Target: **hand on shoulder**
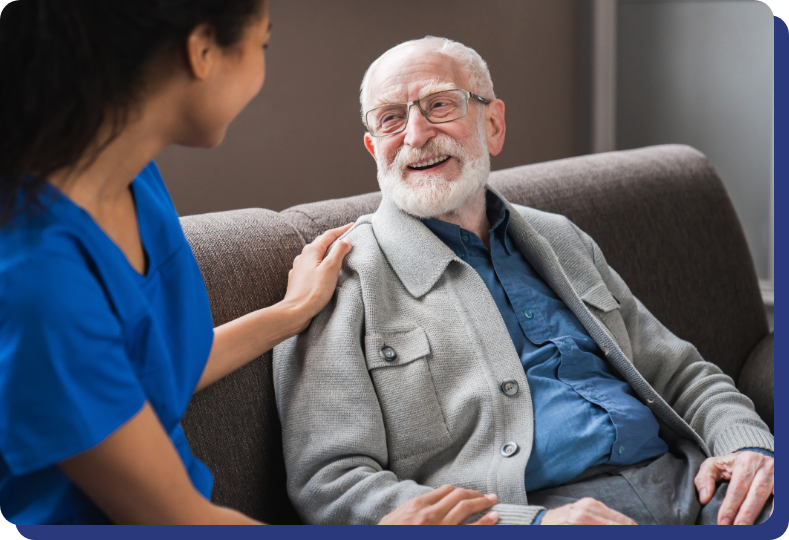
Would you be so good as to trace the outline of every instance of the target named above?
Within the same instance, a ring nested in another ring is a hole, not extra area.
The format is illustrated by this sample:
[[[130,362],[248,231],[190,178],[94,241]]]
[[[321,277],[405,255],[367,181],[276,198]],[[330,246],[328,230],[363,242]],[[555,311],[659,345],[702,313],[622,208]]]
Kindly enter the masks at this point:
[[[335,291],[343,259],[352,249],[351,241],[347,239],[337,242],[327,256],[327,251],[334,242],[352,227],[353,222],[344,226],[327,231],[303,248],[302,253],[295,258],[293,266],[288,275],[288,284],[285,297],[282,302],[295,319],[294,324],[295,329],[294,334],[298,334],[307,328],[310,322],[328,303]]]

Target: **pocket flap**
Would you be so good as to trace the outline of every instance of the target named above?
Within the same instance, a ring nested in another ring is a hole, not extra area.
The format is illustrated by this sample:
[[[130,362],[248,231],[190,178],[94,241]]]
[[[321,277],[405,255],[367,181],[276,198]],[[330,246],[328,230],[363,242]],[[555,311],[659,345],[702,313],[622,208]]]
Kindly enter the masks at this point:
[[[401,365],[406,364],[415,360],[429,355],[431,351],[428,339],[422,327],[411,330],[384,332],[372,332],[365,337],[365,347],[368,369]],[[386,351],[387,346],[397,356],[391,357],[391,351]],[[388,359],[384,353],[389,353]]]
[[[581,297],[584,302],[606,313],[619,308],[619,304],[609,291],[605,284],[601,282],[591,288],[585,293]]]

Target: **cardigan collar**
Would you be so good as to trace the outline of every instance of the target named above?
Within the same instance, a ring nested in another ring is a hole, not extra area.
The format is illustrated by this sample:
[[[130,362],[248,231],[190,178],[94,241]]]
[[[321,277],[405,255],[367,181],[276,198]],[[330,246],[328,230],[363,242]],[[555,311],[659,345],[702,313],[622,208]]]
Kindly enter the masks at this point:
[[[396,207],[388,197],[384,197],[379,208],[372,217],[372,227],[377,241],[388,261],[402,283],[412,296],[419,298],[432,289],[452,261],[462,262],[420,219],[407,213]],[[502,199],[510,211],[511,219],[509,230],[516,242],[525,240],[538,234],[498,192],[488,185],[486,188]]]

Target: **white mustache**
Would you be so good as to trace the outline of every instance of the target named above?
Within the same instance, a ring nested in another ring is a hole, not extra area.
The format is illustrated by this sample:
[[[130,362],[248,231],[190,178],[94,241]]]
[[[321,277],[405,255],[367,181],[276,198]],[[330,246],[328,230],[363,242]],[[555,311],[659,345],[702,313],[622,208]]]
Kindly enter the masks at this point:
[[[463,163],[467,157],[467,153],[461,144],[448,135],[442,133],[431,139],[421,148],[417,148],[405,145],[399,148],[393,160],[388,168],[403,173],[409,165],[421,162],[432,156],[448,156],[456,158]]]

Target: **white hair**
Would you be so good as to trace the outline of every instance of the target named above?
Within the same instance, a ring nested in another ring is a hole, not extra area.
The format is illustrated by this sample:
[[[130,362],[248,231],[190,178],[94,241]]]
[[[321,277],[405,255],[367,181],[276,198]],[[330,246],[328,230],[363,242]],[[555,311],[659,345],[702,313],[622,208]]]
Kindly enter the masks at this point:
[[[465,89],[479,95],[489,100],[495,99],[492,82],[487,64],[476,51],[458,42],[446,38],[427,36],[425,38],[407,41],[396,46],[385,52],[370,65],[363,78],[360,89],[361,114],[364,115],[366,105],[370,97],[368,91],[370,79],[383,60],[390,54],[410,46],[417,46],[423,48],[428,52],[435,52],[449,57],[459,63],[464,72],[468,75],[470,87]]]

